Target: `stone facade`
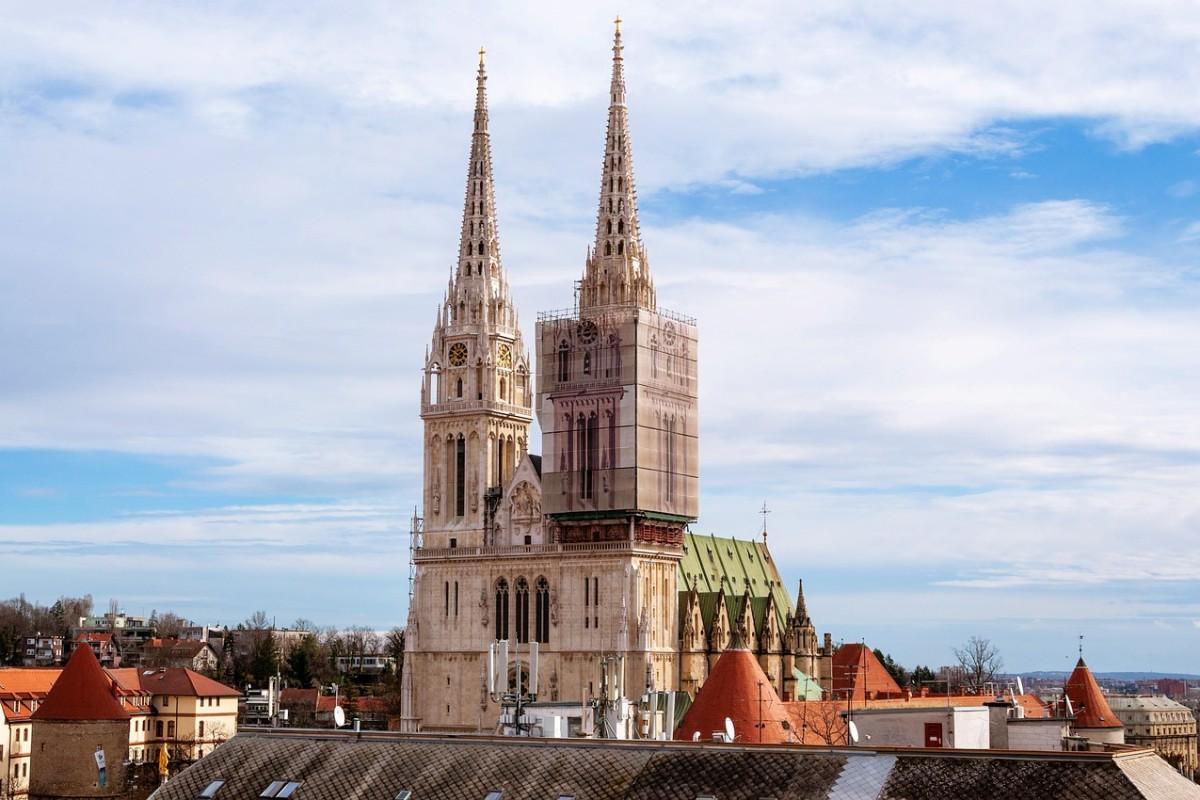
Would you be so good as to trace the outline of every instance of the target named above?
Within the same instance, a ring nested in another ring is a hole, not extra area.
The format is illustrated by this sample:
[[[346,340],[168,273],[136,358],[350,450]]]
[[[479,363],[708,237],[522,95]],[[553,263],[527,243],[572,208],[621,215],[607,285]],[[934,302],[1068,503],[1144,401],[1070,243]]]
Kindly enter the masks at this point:
[[[1165,760],[1189,778],[1195,778],[1197,770],[1197,725],[1191,711],[1180,703],[1163,696],[1109,696],[1108,700],[1109,706],[1125,727],[1125,743],[1153,748]]]
[[[797,669],[819,682],[830,675],[828,642],[821,648],[802,604],[795,611],[764,544],[698,536],[687,531],[699,512],[697,327],[694,320],[659,309],[638,222],[619,28],[615,40],[608,123],[595,242],[589,250],[574,310],[541,314],[537,326],[537,410],[542,433],[542,456],[528,454],[534,384],[499,254],[483,63],[481,57],[458,263],[438,313],[421,388],[425,475],[422,517],[414,528],[414,574],[404,660],[402,730],[493,732],[501,711],[486,689],[487,650],[493,640],[508,640],[513,674],[528,675],[529,643],[539,643],[538,700],[579,703],[597,696],[602,655],[623,655],[625,695],[636,697],[646,688],[696,690],[736,631],[753,648],[780,693],[794,693]],[[737,552],[737,563],[719,554]]]
[[[126,759],[129,748],[129,722],[122,720],[69,721],[46,721],[34,719],[34,746],[31,758],[29,793],[30,800],[49,800],[53,798],[84,798],[117,797],[124,794],[126,781]],[[105,778],[103,787],[99,782],[99,773],[95,753],[103,750],[105,758]]]

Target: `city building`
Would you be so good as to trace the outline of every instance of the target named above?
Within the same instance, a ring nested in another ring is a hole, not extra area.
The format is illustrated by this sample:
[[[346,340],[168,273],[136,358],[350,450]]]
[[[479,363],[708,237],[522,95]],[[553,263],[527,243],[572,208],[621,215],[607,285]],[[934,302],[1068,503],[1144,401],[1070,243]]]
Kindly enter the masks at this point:
[[[30,667],[60,666],[63,662],[65,637],[58,635],[46,635],[39,632],[35,636],[25,637],[23,647],[22,660],[23,666]]]
[[[32,716],[51,689],[61,670],[57,668],[0,668],[0,798],[24,798],[27,794],[30,770],[30,756],[32,749]]]
[[[234,736],[237,731],[238,703],[240,695],[237,691],[190,669],[182,668],[162,668],[158,669],[117,669],[108,671],[118,687],[143,693],[150,698],[151,716],[147,721],[142,759],[157,762],[159,749],[167,746],[170,759],[188,762],[203,757]]]
[[[141,666],[149,668],[167,667],[184,668],[211,675],[216,673],[220,665],[220,658],[216,650],[207,640],[197,639],[152,639],[147,642],[142,654]]]
[[[596,231],[571,310],[540,313],[535,334],[539,371],[535,379],[500,256],[484,66],[481,53],[457,263],[437,312],[420,391],[424,461],[423,513],[413,521],[413,581],[404,659],[402,728],[409,731],[494,731],[502,710],[485,685],[487,647],[493,639],[511,642],[512,670],[528,686],[531,644],[538,644],[540,665],[537,701],[583,703],[597,694],[601,653],[623,656],[625,688],[696,691],[736,632],[750,645],[780,696],[807,696],[832,686],[831,637],[819,643],[801,595],[794,606],[765,543],[703,535],[688,530],[699,513],[697,326],[691,318],[659,308],[638,218],[620,27],[615,35]],[[529,452],[535,393],[542,438],[541,456]]]
[[[579,798],[583,800],[696,800],[700,798],[864,798],[920,798],[924,800],[1026,800],[1032,796],[1070,800],[1197,800],[1200,787],[1183,777],[1151,751],[1031,753],[860,747],[807,747],[679,742],[408,736],[384,733],[257,731],[245,733],[177,775],[159,789],[155,800],[183,800],[287,796],[410,798],[414,800],[515,800],[519,798]]]
[[[1170,698],[1161,696],[1109,696],[1107,700],[1111,710],[1124,726],[1126,743],[1153,748],[1165,760],[1189,778],[1195,778],[1197,769],[1197,724],[1190,709]]]
[[[101,632],[90,631],[78,633],[74,638],[72,651],[76,650],[85,645],[91,649],[99,662],[104,667],[115,667],[120,666],[122,656],[120,648],[114,638],[114,634],[110,632]]]
[[[237,692],[185,668],[146,670],[132,668],[102,669],[105,697],[113,700],[124,710],[127,728],[120,760],[135,764],[156,762],[159,748],[167,745],[172,763],[188,762],[206,754],[237,732]],[[33,768],[29,754],[38,746],[32,717],[47,700],[66,668],[8,668],[0,671],[0,798],[25,798]],[[109,701],[81,700],[98,683],[93,675],[82,683],[64,687],[50,713],[76,723],[86,720],[94,701],[111,708]],[[75,652],[92,651],[91,647],[80,647]]]

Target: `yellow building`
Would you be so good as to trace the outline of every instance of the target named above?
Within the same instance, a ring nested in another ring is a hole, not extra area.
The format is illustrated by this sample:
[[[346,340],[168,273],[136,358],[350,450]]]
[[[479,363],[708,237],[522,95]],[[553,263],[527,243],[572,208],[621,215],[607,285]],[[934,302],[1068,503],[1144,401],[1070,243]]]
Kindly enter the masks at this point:
[[[1108,702],[1111,709],[1125,727],[1125,743],[1151,747],[1165,760],[1189,778],[1194,778],[1197,770],[1197,725],[1191,711],[1180,703],[1163,696],[1109,696]]]
[[[154,670],[122,669],[108,670],[118,684],[127,689],[139,690],[149,697],[150,716],[142,721],[147,725],[144,731],[131,733],[131,760],[156,761],[160,748],[167,746],[170,760],[193,761],[206,755],[236,733],[239,692],[191,670],[179,667]],[[136,747],[141,751],[137,759],[132,752]],[[137,725],[139,720],[135,717],[132,724]]]

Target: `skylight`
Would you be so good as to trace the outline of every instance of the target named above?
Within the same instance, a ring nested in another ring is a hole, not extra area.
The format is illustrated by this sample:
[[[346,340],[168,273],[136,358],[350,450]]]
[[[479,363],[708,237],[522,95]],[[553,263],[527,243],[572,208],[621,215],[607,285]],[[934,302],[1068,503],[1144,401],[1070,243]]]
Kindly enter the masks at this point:
[[[503,794],[503,790],[492,790],[487,793],[484,800],[501,800]]]
[[[225,783],[225,779],[217,779],[212,781],[202,790],[198,796],[202,800],[208,800],[215,797],[218,791]]]
[[[410,800],[412,794],[412,790],[402,789],[397,794],[393,800]]]
[[[265,798],[291,798],[303,781],[281,781],[274,781],[258,796]]]

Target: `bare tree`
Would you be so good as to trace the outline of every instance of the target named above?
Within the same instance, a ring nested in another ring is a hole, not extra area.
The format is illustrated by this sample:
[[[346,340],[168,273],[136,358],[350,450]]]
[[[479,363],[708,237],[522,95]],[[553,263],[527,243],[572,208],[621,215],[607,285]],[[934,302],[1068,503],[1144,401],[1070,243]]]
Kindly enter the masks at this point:
[[[292,625],[292,630],[313,633],[317,632],[317,626],[313,621],[306,618],[297,618]]]
[[[170,611],[163,613],[157,617],[155,627],[157,635],[163,638],[177,638],[182,632],[183,628],[188,625],[189,621]]]
[[[963,681],[966,686],[977,691],[986,684],[994,680],[996,675],[1003,667],[1003,661],[997,647],[987,639],[972,636],[961,648],[955,648],[953,652],[963,673]]]

